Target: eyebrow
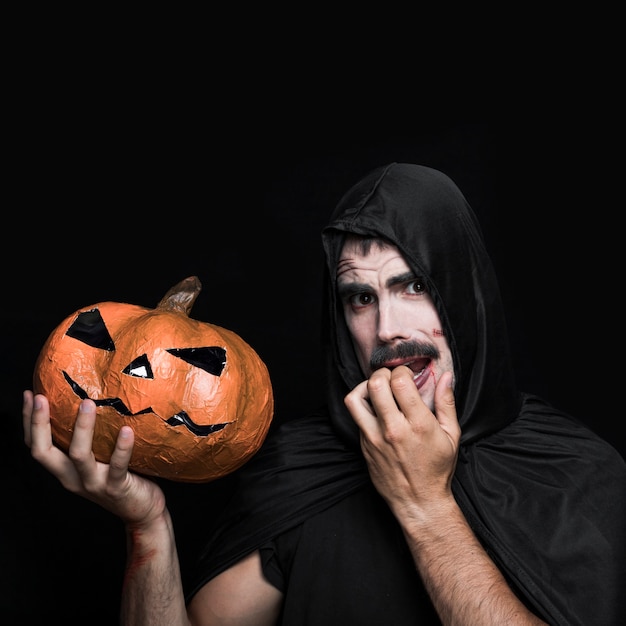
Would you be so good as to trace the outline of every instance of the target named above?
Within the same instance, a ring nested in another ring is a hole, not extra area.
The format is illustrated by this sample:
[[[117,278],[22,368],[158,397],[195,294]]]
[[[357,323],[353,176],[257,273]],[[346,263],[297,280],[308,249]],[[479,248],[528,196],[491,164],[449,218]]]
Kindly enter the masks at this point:
[[[340,299],[343,299],[353,294],[370,291],[371,289],[371,285],[365,283],[351,282],[344,283],[337,283],[337,293]]]
[[[340,298],[344,298],[355,293],[371,291],[372,288],[370,284],[366,283],[352,282],[346,282],[344,283],[338,282],[337,287],[337,292]],[[411,270],[402,274],[390,277],[385,284],[386,288],[390,288],[396,285],[405,283],[417,279],[416,275]]]
[[[411,271],[404,272],[406,273],[390,277],[386,283],[386,288],[392,287],[395,285],[404,283],[417,279],[416,275]]]

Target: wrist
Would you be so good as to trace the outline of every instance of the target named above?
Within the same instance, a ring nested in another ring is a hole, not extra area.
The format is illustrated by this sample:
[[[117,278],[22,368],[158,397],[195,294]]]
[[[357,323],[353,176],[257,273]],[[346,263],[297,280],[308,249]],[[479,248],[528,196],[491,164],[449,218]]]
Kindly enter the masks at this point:
[[[457,526],[459,522],[466,523],[465,518],[454,497],[451,495],[435,500],[422,501],[418,503],[414,501],[408,503],[404,506],[398,508],[395,512],[396,517],[406,532],[422,537],[434,538],[445,533],[452,527]]]
[[[163,509],[162,511],[141,521],[126,522],[125,527],[130,547],[141,547],[145,548],[152,545],[157,546],[166,538],[173,538],[174,532],[171,517],[167,509]]]

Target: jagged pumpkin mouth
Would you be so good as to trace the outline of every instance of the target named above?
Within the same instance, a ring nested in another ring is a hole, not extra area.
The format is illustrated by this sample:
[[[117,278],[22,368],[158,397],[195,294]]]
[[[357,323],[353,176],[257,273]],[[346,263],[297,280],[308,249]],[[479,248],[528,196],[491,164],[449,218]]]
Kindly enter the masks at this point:
[[[146,408],[134,413],[130,411],[123,401],[119,398],[108,398],[100,399],[90,398],[86,391],[63,370],[63,375],[75,394],[81,399],[90,399],[95,403],[97,407],[109,407],[117,411],[120,415],[129,416],[134,416],[143,414],[152,413],[156,415],[151,407]],[[175,427],[180,426],[184,426],[196,436],[206,436],[221,430],[227,426],[230,422],[207,425],[200,425],[195,423],[186,412],[182,410],[167,419],[160,418],[169,425]]]

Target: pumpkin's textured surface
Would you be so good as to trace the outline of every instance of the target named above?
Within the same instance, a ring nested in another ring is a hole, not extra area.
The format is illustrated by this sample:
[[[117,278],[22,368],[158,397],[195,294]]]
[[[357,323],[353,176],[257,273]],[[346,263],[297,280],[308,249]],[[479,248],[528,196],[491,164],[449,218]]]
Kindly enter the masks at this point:
[[[273,416],[274,400],[268,370],[258,354],[237,334],[227,329],[190,318],[189,313],[201,289],[198,277],[189,277],[173,287],[154,309],[119,302],[104,302],[82,308],[65,319],[51,334],[44,345],[35,366],[33,390],[46,395],[50,403],[51,422],[54,441],[63,450],[68,451],[79,403],[84,398],[91,398],[98,406],[93,450],[98,461],[109,462],[120,426],[129,424],[136,433],[131,468],[137,472],[183,482],[207,482],[228,474],[244,464],[258,449],[265,438]]]

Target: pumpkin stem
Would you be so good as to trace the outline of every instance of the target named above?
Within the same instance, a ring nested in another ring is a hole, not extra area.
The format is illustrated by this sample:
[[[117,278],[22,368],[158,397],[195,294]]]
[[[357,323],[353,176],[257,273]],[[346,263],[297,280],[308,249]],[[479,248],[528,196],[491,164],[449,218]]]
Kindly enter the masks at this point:
[[[156,308],[184,313],[188,316],[202,288],[200,280],[194,275],[183,280],[171,288],[165,295],[158,304]]]

